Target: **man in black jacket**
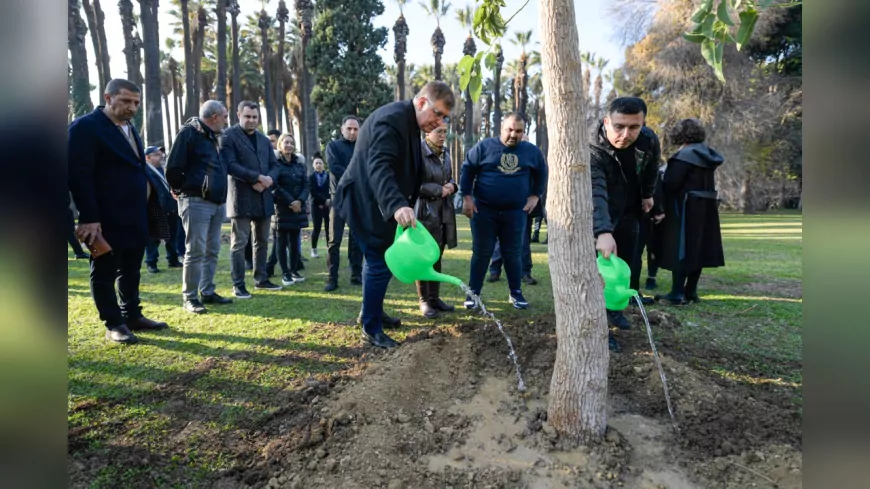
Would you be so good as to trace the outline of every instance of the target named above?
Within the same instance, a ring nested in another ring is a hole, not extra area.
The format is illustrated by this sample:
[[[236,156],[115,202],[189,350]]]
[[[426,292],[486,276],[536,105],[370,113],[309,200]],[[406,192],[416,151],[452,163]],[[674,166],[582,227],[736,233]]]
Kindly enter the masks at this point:
[[[326,162],[328,167],[330,183],[330,193],[333,198],[338,183],[348,167],[354,152],[360,125],[358,118],[351,115],[344,118],[341,128],[341,137],[329,143],[326,148]],[[332,207],[329,214],[330,228],[327,243],[327,265],[329,273],[327,283],[324,290],[328,292],[335,290],[338,286],[338,275],[340,256],[340,249],[346,222]],[[351,269],[351,277],[350,284],[355,285],[361,285],[362,263],[362,256],[352,229],[348,232],[348,258]]]
[[[362,126],[351,162],[335,189],[333,207],[354,232],[365,259],[363,268],[362,335],[364,340],[378,347],[393,347],[399,344],[383,332],[383,303],[392,274],[385,264],[384,253],[394,240],[397,224],[405,227],[417,225],[414,208],[422,181],[422,164],[421,131],[430,132],[448,120],[454,104],[453,90],[444,82],[431,82],[426,84],[413,100],[390,103],[374,111]]]
[[[193,117],[186,122],[177,136],[168,158],[166,173],[167,181],[178,197],[179,212],[186,235],[186,252],[183,262],[183,306],[187,311],[198,314],[207,312],[203,303],[224,304],[232,301],[215,293],[214,279],[221,243],[221,226],[226,213],[227,184],[227,168],[219,153],[219,137],[227,123],[227,110],[220,101],[210,100],[201,105],[199,117]]]
[[[153,321],[142,316],[139,297],[140,270],[145,247],[150,237],[149,206],[155,204],[156,198],[150,190],[146,172],[143,146],[136,129],[130,122],[140,105],[140,89],[132,82],[122,79],[113,79],[107,84],[104,94],[105,106],[98,107],[91,113],[75,119],[69,126],[67,147],[69,188],[79,212],[79,223],[75,236],[89,245],[102,236],[111,247],[113,251],[91,258],[90,289],[98,312],[107,329],[105,335],[108,340],[124,343],[134,343],[139,340],[131,330],[153,330],[167,328],[166,323]]]
[[[281,286],[268,281],[267,268],[268,243],[270,232],[270,219],[274,211],[273,195],[270,189],[279,172],[276,156],[268,138],[257,130],[259,123],[259,104],[249,101],[242,101],[238,107],[238,123],[225,131],[221,137],[220,157],[224,160],[229,175],[227,207],[227,215],[232,219],[231,244],[231,275],[233,283],[233,292],[236,298],[245,299],[252,297],[245,285],[245,264],[244,249],[249,241],[253,241],[254,289],[265,290],[281,290]]]
[[[599,125],[591,140],[591,173],[593,200],[593,229],[596,240],[596,248],[606,258],[615,253],[629,264],[633,264],[637,242],[640,216],[652,210],[661,150],[658,138],[653,131],[644,125],[647,108],[643,100],[635,97],[621,97],[612,101],[607,109],[607,114]],[[609,323],[622,329],[630,329],[630,324],[621,311],[607,311]],[[609,344],[612,350],[619,351],[619,346],[611,335]]]
[[[169,268],[181,268],[183,264],[179,263],[178,239],[179,220],[177,202],[173,196],[166,180],[163,165],[165,158],[164,147],[151,146],[145,149],[145,159],[148,164],[146,168],[150,171],[146,173],[152,183],[152,190],[156,191],[159,199],[160,205],[166,216],[169,227],[170,235],[169,239],[164,240]],[[158,263],[160,239],[152,239],[145,248],[145,263],[149,273],[159,273]]]

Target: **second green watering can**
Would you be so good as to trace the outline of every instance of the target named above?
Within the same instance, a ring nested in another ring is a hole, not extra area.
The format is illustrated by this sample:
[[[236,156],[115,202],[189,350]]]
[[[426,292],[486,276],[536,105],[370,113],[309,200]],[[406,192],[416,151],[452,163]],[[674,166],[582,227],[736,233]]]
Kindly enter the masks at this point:
[[[446,282],[459,286],[463,283],[458,278],[437,272],[433,269],[433,265],[438,261],[441,253],[439,245],[423,225],[419,222],[417,226],[404,229],[400,226],[397,227],[394,243],[385,251],[385,260],[389,269],[396,278],[402,282],[408,284],[418,281],[437,281]]]
[[[631,272],[629,265],[623,260],[615,255],[611,254],[610,259],[605,259],[599,252],[597,260],[598,270],[604,281],[604,296],[607,309],[616,311],[625,309],[628,305],[629,300],[638,293],[636,290],[629,288]]]

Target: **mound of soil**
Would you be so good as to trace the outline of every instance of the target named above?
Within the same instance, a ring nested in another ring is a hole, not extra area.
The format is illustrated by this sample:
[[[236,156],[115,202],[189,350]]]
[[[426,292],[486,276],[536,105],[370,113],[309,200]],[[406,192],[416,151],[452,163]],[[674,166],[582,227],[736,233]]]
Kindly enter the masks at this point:
[[[528,391],[516,391],[516,379],[503,337],[494,326],[480,323],[425,330],[409,339],[399,350],[385,352],[371,350],[365,370],[312,384],[294,393],[286,410],[273,418],[250,440],[257,456],[222,474],[215,487],[320,488],[505,488],[634,487],[638,488],[755,487],[801,487],[801,441],[800,418],[787,402],[771,401],[769,392],[754,398],[753,387],[726,383],[665,353],[663,360],[675,408],[677,429],[672,426],[662,393],[662,386],[642,330],[623,337],[625,352],[611,356],[609,424],[605,439],[595,446],[578,448],[563,443],[547,421],[547,395],[557,345],[553,318],[545,317],[532,322],[505,325],[515,344]],[[677,324],[669,315],[656,311],[652,319],[660,333]]]

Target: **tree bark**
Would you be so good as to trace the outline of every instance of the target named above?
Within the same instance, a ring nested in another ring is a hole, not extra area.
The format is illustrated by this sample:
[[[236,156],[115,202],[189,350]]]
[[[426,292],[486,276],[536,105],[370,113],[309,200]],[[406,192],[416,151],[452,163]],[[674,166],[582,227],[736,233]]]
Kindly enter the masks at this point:
[[[205,31],[207,19],[207,13],[204,6],[200,6],[197,10],[197,23],[194,35],[194,39],[192,52],[194,76],[194,90],[192,95],[194,102],[198,94],[200,98],[199,104],[194,103],[194,114],[198,113],[198,107],[208,99],[202,99],[202,93],[204,84],[202,68],[202,60],[204,53],[204,45]]]
[[[496,64],[494,71],[493,85],[494,91],[493,100],[493,137],[500,137],[502,116],[501,102],[502,98],[501,93],[501,72],[504,60],[503,53],[500,46],[499,46],[497,51]]]
[[[180,0],[183,31],[184,65],[185,67],[185,91],[186,101],[183,119],[186,120],[197,115],[198,111],[198,106],[196,102],[197,92],[194,87],[194,68],[192,44],[192,39],[190,29],[190,15],[188,7],[189,0]]]
[[[96,24],[98,36],[100,41],[101,51],[97,62],[102,65],[102,71],[106,81],[106,84],[112,79],[110,65],[110,58],[108,52],[108,46],[105,31],[105,16],[100,4],[100,0],[93,0],[93,7],[95,14]],[[106,87],[104,86],[99,88],[102,90]]]
[[[163,95],[166,130],[167,138],[165,144],[167,148],[171,147],[173,142],[172,137],[171,121],[169,101],[169,94]]]
[[[142,41],[139,37],[138,33],[134,34],[136,24],[133,13],[133,6],[131,0],[120,0],[118,4],[122,23],[123,32],[125,43],[124,53],[127,66],[127,79],[142,89],[143,79],[141,71],[142,57]],[[132,121],[138,132],[142,130],[142,110],[137,110]]]
[[[161,83],[159,57],[159,36],[157,18],[158,0],[140,0],[140,15],[143,33],[146,81],[145,85],[146,139],[147,145],[157,145],[163,141],[164,137],[161,101]]]
[[[97,26],[96,15],[90,0],[82,0],[82,6],[85,12],[88,28],[90,32],[96,60],[96,65],[98,72],[99,88],[104,89],[108,82],[103,71],[103,65],[101,61],[101,55],[103,51],[103,48],[100,43]]]
[[[272,84],[270,63],[271,59],[271,51],[268,36],[271,20],[265,11],[261,11],[259,18],[259,25],[261,36],[261,63],[264,75],[265,124],[263,124],[264,128],[270,130],[275,128],[274,112]]]
[[[551,381],[548,421],[562,436],[574,442],[588,443],[601,438],[605,432],[608,364],[607,329],[602,283],[596,267],[594,240],[592,234],[592,207],[588,141],[586,131],[576,129],[585,127],[585,108],[580,81],[576,75],[580,69],[580,54],[573,0],[540,0],[538,9],[543,73],[549,74],[544,80],[546,112],[553,125],[554,152],[549,155],[550,177],[548,188],[548,227],[551,231],[548,249],[556,317],[557,345],[556,360]]]
[[[72,77],[73,116],[77,117],[85,115],[94,109],[90,96],[90,89],[86,43],[87,27],[81,16],[78,0],[68,0],[68,47],[70,54]]]
[[[220,101],[226,106],[227,104],[227,61],[226,54],[227,50],[226,39],[227,35],[226,14],[226,0],[217,0],[216,14],[217,16],[217,70],[216,95],[216,99]]]
[[[231,117],[232,124],[238,123],[237,107],[241,100],[240,66],[239,39],[238,13],[234,10],[232,14],[231,24],[232,34],[232,65],[233,69],[232,80],[232,95],[231,106],[229,110]]]

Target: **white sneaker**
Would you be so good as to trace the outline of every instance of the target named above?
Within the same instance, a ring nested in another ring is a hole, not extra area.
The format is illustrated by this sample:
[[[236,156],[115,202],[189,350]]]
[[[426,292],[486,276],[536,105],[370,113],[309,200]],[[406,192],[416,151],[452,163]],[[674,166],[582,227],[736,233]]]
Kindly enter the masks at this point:
[[[312,249],[311,252],[311,257],[313,258],[317,258],[319,257],[317,249]]]

